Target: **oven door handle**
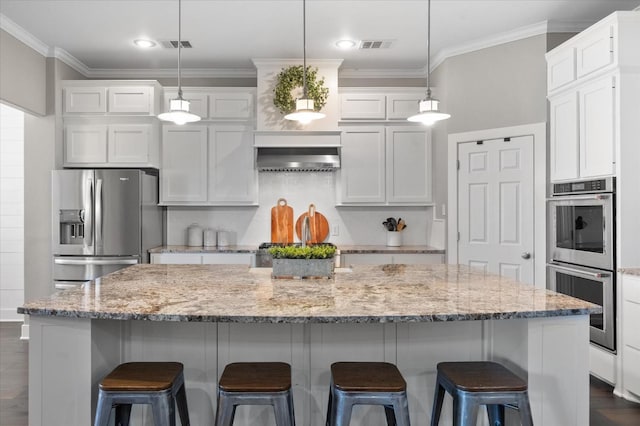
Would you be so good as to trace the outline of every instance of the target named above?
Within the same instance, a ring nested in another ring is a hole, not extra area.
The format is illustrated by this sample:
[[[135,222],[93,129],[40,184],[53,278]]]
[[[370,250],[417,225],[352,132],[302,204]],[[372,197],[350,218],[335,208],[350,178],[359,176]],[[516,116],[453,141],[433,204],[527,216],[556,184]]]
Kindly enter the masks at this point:
[[[589,276],[597,279],[610,277],[610,274],[605,272],[594,272],[586,271],[579,269],[569,267],[555,263],[549,263],[548,265],[551,267],[559,270],[577,274]]]
[[[547,197],[547,201],[562,201],[585,200],[606,200],[610,198],[611,194],[604,193],[602,194],[578,195],[560,195],[548,198]]]

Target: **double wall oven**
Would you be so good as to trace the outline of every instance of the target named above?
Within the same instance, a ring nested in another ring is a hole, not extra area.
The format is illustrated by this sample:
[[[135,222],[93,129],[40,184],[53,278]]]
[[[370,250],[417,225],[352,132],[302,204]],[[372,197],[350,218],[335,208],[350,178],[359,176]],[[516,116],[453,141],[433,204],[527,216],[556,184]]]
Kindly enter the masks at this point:
[[[590,335],[591,341],[615,353],[615,188],[615,178],[596,179],[552,184],[552,197],[548,201],[550,220],[548,240],[550,245],[550,260],[547,266],[547,286],[552,290],[585,300],[601,306],[604,311],[600,314],[592,314],[590,318]]]

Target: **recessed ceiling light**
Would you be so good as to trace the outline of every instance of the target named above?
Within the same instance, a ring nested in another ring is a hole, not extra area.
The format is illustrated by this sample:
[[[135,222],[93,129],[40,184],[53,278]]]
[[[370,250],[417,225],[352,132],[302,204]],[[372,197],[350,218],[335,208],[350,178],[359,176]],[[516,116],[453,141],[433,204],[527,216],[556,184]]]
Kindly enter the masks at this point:
[[[352,40],[344,39],[336,42],[336,46],[341,49],[348,49],[352,48],[356,46],[356,42]]]
[[[134,43],[137,47],[144,48],[150,48],[155,46],[157,44],[156,43],[150,40],[144,39],[136,39],[135,41],[134,39]]]

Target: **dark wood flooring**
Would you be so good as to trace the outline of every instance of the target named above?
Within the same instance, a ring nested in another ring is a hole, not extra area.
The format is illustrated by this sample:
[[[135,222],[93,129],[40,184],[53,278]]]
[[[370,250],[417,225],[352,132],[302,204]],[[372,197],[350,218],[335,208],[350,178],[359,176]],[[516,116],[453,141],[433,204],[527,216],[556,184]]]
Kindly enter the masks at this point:
[[[28,342],[19,340],[21,323],[0,323],[0,426],[28,426]],[[590,383],[590,426],[640,426],[640,404],[635,404],[614,396],[612,392],[612,387],[591,376]]]

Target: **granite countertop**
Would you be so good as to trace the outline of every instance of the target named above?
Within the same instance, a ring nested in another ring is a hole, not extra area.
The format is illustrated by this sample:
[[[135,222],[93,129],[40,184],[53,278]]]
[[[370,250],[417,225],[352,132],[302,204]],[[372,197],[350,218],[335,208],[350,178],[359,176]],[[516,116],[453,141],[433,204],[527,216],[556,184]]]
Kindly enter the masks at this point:
[[[578,299],[528,285],[461,265],[357,265],[350,269],[337,270],[334,279],[299,280],[271,278],[270,268],[250,268],[240,265],[166,265],[140,264],[117,271],[77,288],[57,292],[48,298],[27,303],[17,309],[20,314],[99,319],[174,321],[297,323],[349,323],[422,322],[522,318],[579,315],[602,312],[600,307]]]
[[[418,254],[446,254],[445,250],[425,245],[408,245],[395,247],[382,245],[338,245],[338,248],[341,254]]]
[[[165,246],[160,246],[148,250],[148,252],[152,254],[163,253],[186,253],[184,254],[193,253],[255,253],[257,250],[257,246],[241,245],[217,246],[197,246],[175,245],[169,245]]]

